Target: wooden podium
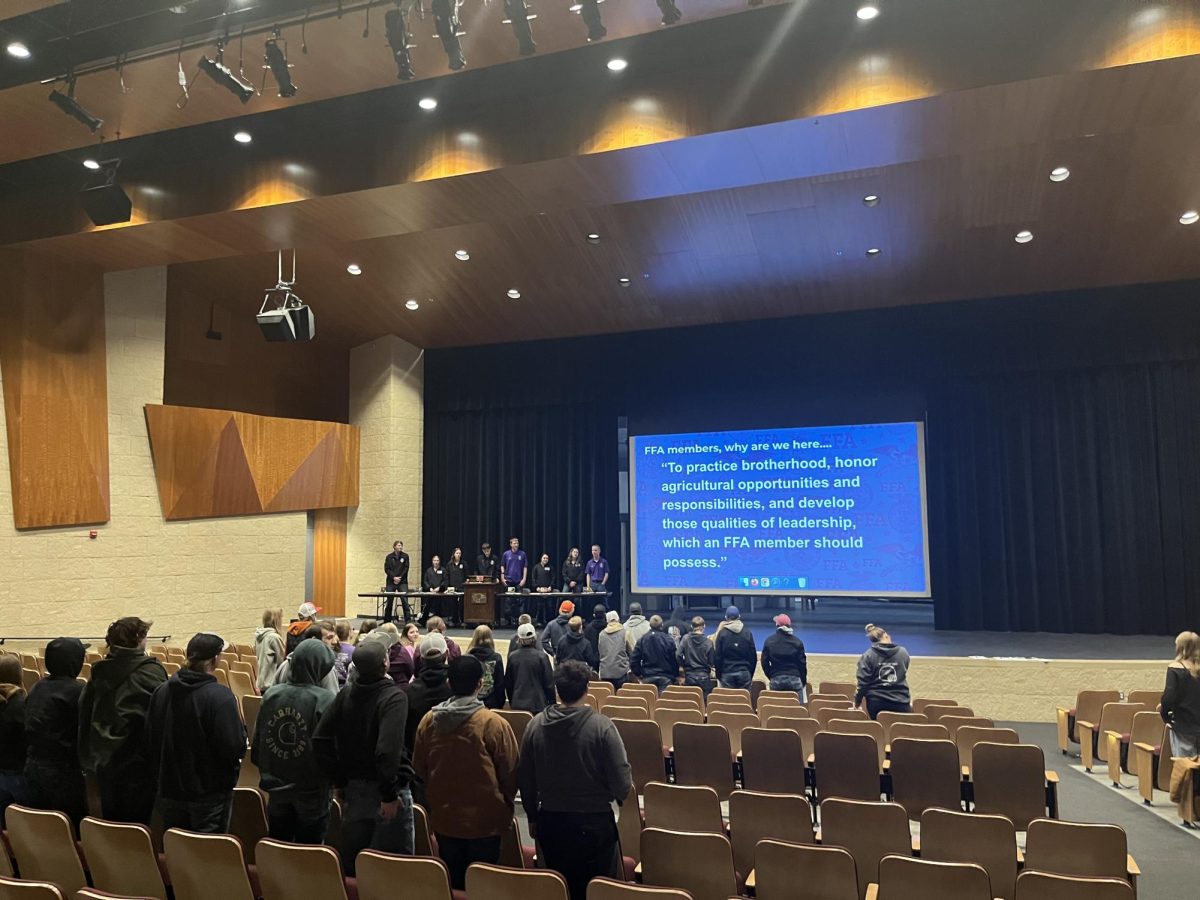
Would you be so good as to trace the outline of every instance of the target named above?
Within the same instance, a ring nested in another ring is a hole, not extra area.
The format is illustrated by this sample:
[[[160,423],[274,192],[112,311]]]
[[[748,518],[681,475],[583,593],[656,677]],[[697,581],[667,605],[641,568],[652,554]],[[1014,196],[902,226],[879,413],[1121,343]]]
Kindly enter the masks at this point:
[[[463,616],[465,624],[474,625],[483,624],[492,625],[497,621],[496,610],[496,596],[498,584],[494,581],[482,582],[467,581],[463,586]]]

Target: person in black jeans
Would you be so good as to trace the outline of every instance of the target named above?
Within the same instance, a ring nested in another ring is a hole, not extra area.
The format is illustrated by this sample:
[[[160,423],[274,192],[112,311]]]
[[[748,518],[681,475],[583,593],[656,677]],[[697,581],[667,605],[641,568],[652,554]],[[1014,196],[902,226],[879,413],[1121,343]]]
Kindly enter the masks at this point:
[[[393,552],[385,558],[385,591],[405,593],[409,590],[408,577],[410,562],[409,556],[403,551],[403,542],[398,540],[393,543]],[[388,622],[394,620],[394,597],[385,597],[384,621]],[[412,621],[412,616],[408,598],[404,595],[401,600],[405,621]]]
[[[563,592],[582,593],[585,583],[584,563],[580,554],[579,548],[572,547],[562,565]]]
[[[873,721],[880,711],[911,712],[911,698],[907,680],[910,657],[904,648],[893,643],[889,634],[883,628],[869,623],[865,630],[871,645],[861,656],[857,668],[857,690],[855,700],[856,704],[863,705]]]
[[[550,554],[543,553],[531,573],[531,579],[534,595],[530,600],[530,613],[533,620],[540,626],[547,624],[553,616],[553,599],[536,596],[554,591],[554,573],[550,563]]]
[[[87,812],[86,787],[78,756],[79,702],[83,687],[78,680],[88,645],[76,638],[56,638],[48,643],[44,654],[48,676],[37,683],[29,693],[25,713],[25,730],[27,745],[25,776],[30,805],[35,808],[61,811],[69,817],[76,829]]]
[[[761,653],[761,665],[768,679],[771,691],[795,691],[802,702],[806,702],[807,664],[804,644],[794,633],[790,617],[784,613],[773,618],[778,631],[765,640]]]
[[[630,659],[631,671],[645,683],[655,685],[660,694],[679,677],[679,666],[676,656],[676,646],[673,640],[663,629],[663,620],[659,615],[652,615],[649,621],[650,629],[636,644]]]
[[[449,589],[454,595],[447,600],[448,618],[452,618],[455,624],[461,627],[464,620],[463,595],[468,572],[461,548],[456,547],[446,565],[446,569],[449,581]]]

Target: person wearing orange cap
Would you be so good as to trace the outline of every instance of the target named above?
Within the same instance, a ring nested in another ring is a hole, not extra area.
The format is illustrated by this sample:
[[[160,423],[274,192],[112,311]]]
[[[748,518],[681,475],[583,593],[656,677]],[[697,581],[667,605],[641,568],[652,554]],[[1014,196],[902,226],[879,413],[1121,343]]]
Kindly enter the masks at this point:
[[[287,631],[286,644],[287,653],[290,654],[301,641],[306,630],[315,623],[317,613],[321,612],[321,608],[306,600],[298,607],[297,619],[290,624]]]
[[[559,608],[559,616],[547,624],[541,635],[541,642],[543,647],[549,655],[553,657],[559,642],[567,634],[569,621],[575,611],[575,604],[570,600],[564,600]]]

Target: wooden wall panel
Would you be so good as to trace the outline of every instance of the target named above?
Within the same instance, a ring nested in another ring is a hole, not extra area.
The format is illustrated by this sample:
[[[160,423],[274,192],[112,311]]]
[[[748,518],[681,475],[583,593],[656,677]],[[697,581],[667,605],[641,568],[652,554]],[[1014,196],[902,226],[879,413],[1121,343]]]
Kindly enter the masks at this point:
[[[347,521],[347,510],[343,508],[315,509],[312,514],[313,535],[312,548],[312,586],[311,601],[322,609],[322,617],[345,616],[346,607]]]
[[[145,411],[164,519],[173,520],[358,506],[360,429],[351,425],[259,416],[223,410],[147,405]]]
[[[103,277],[99,268],[67,264],[41,265],[26,255],[0,252],[0,353],[15,527],[22,529],[104,523],[110,515],[107,393]]]

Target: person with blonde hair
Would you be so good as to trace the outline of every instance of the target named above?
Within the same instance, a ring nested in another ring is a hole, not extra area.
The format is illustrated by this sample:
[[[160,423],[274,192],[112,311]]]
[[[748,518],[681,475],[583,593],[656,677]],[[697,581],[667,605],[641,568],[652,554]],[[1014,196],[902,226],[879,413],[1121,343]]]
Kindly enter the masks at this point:
[[[582,617],[574,616],[568,620],[568,631],[560,640],[556,648],[555,657],[556,665],[568,660],[576,660],[586,663],[595,674],[599,668],[599,659],[598,654],[584,633],[584,627]]]
[[[857,689],[855,703],[863,707],[873,721],[881,711],[911,712],[911,697],[907,681],[907,673],[910,663],[909,653],[904,648],[895,644],[885,629],[873,624],[868,624],[865,629],[870,645],[860,658],[857,668]]]
[[[488,625],[481,624],[475,630],[467,649],[467,655],[472,656],[479,660],[483,668],[482,682],[478,698],[488,709],[503,708],[505,701],[504,660],[495,649],[492,631]]]
[[[255,647],[257,662],[257,672],[256,687],[260,694],[275,681],[276,674],[286,655],[285,644],[281,633],[282,629],[283,610],[278,608],[264,610],[262,616],[262,626],[255,631]]]
[[[1160,713],[1164,720],[1172,725],[1171,734],[1172,757],[1194,757],[1200,754],[1200,635],[1189,630],[1179,634],[1175,641],[1176,656],[1168,667],[1165,687],[1161,698]]]

